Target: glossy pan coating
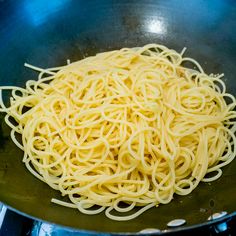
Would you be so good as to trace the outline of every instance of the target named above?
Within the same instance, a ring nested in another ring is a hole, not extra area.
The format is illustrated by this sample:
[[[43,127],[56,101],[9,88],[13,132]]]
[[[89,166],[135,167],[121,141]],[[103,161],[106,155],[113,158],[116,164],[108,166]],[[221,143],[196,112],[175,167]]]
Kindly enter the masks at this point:
[[[17,1],[0,1],[0,85],[12,85],[23,86],[28,79],[37,79],[37,73],[23,67],[24,61],[40,67],[52,67],[65,64],[68,58],[72,61],[78,60],[86,56],[95,54],[99,52],[126,47],[135,47],[150,43],[159,43],[179,51],[185,46],[188,48],[186,55],[197,59],[208,73],[225,73],[225,82],[230,93],[236,94],[236,2],[228,0],[205,1],[201,0],[173,0],[123,1],[95,0],[89,1],[55,0],[51,1],[41,0],[25,0]],[[187,221],[186,227],[198,224],[206,224],[208,216],[214,212],[226,211],[230,214],[234,214],[236,210],[236,160],[224,168],[222,178],[210,184],[202,183],[189,196],[176,196],[170,204],[151,209],[136,219],[125,222],[115,222],[105,217],[104,213],[93,216],[85,215],[76,210],[62,207],[51,203],[50,198],[55,197],[60,198],[60,194],[38,180],[29,173],[22,162],[22,152],[14,145],[9,136],[9,129],[3,120],[3,113],[0,117],[0,201],[21,213],[26,214],[31,217],[82,230],[102,232],[137,232],[146,228],[152,228],[167,229],[166,225],[171,219],[181,218]]]

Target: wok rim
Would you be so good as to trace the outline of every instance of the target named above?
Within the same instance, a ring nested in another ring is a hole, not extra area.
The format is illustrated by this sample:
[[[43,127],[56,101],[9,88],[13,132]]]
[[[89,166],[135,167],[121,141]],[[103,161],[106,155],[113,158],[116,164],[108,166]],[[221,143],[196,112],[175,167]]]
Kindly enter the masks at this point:
[[[74,233],[86,233],[90,235],[108,234],[109,235],[165,235],[170,233],[174,233],[185,232],[189,230],[194,230],[201,227],[204,227],[209,226],[207,227],[213,226],[226,221],[235,216],[236,216],[236,211],[235,211],[217,219],[211,220],[206,220],[205,222],[191,225],[187,226],[183,226],[177,227],[172,229],[167,227],[166,229],[162,230],[155,228],[161,231],[159,232],[147,232],[143,233],[139,231],[137,232],[112,232],[100,231],[81,229],[71,226],[67,226],[57,223],[53,222],[43,219],[40,218],[21,211],[1,201],[0,202],[10,210],[18,214],[30,219],[37,221],[55,226],[65,230],[70,231]]]

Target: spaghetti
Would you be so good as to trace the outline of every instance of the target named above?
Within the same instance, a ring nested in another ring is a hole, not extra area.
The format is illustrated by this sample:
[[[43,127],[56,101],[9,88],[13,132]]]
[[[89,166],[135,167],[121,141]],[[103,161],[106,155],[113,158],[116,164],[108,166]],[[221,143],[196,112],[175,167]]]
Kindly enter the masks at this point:
[[[207,182],[217,180],[222,174],[221,168],[229,163],[234,159],[236,152],[235,122],[236,114],[234,110],[236,103],[235,97],[226,92],[225,84],[221,79],[223,75],[207,75],[195,60],[183,56],[185,49],[180,53],[157,44],[151,44],[143,47],[132,49],[127,48],[98,54],[73,63],[62,67],[47,69],[42,69],[26,64],[24,65],[40,72],[38,81],[28,80],[25,88],[10,86],[1,86],[0,112],[6,112],[5,121],[11,128],[11,136],[14,143],[24,151],[23,161],[31,173],[54,189],[69,197],[70,203],[52,198],[52,202],[68,207],[75,208],[86,214],[97,214],[105,210],[106,216],[114,220],[131,220],[153,206],[170,203],[174,194],[187,195],[195,189],[200,181]],[[11,90],[10,106],[6,107],[3,102],[2,90]],[[187,68],[182,65],[186,62],[192,63],[196,69]],[[22,142],[17,142],[16,133],[21,134]],[[16,127],[12,122],[12,117],[17,123]]]

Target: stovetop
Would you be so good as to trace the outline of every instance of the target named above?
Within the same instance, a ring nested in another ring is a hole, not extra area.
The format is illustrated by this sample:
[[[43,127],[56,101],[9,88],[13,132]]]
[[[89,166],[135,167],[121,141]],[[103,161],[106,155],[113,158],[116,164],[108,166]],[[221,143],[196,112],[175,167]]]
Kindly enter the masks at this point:
[[[37,221],[31,219],[24,216],[18,214],[8,209],[0,203],[0,236],[76,236],[98,235],[97,233],[91,233],[74,231],[51,224],[45,222]],[[166,235],[185,236],[190,235],[213,236],[217,235],[222,236],[236,236],[236,217],[232,217],[224,222],[217,225],[211,226],[203,226],[193,230],[189,230],[183,231],[176,233],[163,233]],[[107,233],[106,234],[98,234],[104,236],[111,235]],[[133,235],[140,235],[137,233]]]

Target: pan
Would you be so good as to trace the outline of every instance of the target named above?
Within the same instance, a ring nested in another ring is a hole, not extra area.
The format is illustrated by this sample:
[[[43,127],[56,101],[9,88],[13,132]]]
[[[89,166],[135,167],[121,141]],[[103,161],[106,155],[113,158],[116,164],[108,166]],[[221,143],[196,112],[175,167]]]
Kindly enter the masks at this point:
[[[225,82],[229,92],[236,95],[236,30],[236,2],[228,0],[217,0],[213,1],[195,0],[186,1],[182,0],[158,0],[134,1],[96,0],[88,1],[56,0],[52,1],[40,0],[25,0],[17,1],[9,0],[0,2],[0,85],[10,85],[23,86],[28,79],[36,79],[37,74],[23,67],[24,61],[43,68],[66,64],[66,58],[75,61],[96,53],[124,47],[136,47],[151,43],[163,44],[180,52],[183,47],[187,47],[186,55],[194,58],[200,62],[207,73],[225,73]],[[50,202],[52,197],[61,199],[60,194],[35,178],[27,171],[22,161],[22,151],[17,148],[10,139],[10,131],[4,121],[4,114],[0,115],[0,201],[19,213],[35,219],[39,219],[66,227],[71,227],[79,231],[118,233],[136,233],[144,229],[153,228],[163,230],[158,234],[163,234],[177,229],[167,229],[167,223],[174,219],[184,219],[187,223],[180,230],[216,223],[216,220],[207,221],[208,217],[216,212],[227,212],[223,219],[236,215],[236,161],[223,168],[223,176],[215,182],[209,183],[202,183],[190,194],[186,196],[174,196],[173,202],[149,210],[134,220],[123,222],[115,222],[105,217],[103,213],[92,216],[85,215],[76,210],[63,207]]]

